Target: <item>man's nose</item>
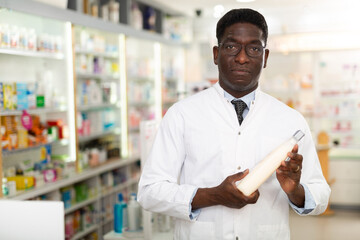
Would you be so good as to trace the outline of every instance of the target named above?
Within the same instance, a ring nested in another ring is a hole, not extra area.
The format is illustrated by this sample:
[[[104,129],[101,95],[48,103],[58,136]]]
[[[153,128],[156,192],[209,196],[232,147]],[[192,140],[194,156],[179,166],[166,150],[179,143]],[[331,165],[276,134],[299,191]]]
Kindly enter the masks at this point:
[[[240,62],[238,63],[243,64],[249,61],[249,58],[246,52],[245,47],[242,47],[238,54],[235,57],[235,61]]]

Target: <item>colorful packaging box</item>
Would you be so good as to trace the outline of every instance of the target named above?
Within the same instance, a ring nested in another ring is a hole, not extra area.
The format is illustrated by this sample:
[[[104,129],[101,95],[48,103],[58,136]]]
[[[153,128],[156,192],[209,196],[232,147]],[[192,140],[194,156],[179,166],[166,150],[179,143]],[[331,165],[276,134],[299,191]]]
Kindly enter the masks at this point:
[[[3,100],[4,102],[3,88],[3,84],[4,83],[0,82],[0,110],[4,109],[4,103]]]
[[[36,107],[36,84],[34,83],[28,83],[27,86],[27,92],[28,104],[28,108],[31,109],[35,109]]]
[[[9,110],[16,110],[17,108],[17,103],[16,88],[16,84],[12,83],[3,83],[3,87],[4,109]]]
[[[20,110],[24,110],[29,108],[28,103],[27,88],[27,84],[25,83],[16,83],[16,87],[17,101],[17,109]]]

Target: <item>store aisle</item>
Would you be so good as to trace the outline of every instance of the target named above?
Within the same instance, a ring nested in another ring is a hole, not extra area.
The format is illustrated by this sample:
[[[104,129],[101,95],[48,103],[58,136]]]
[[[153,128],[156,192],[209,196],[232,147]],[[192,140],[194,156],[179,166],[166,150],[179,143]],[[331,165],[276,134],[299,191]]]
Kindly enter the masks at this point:
[[[360,211],[335,211],[335,214],[332,216],[314,216],[302,217],[291,211],[290,216],[291,240],[340,240],[338,239],[347,240],[358,240],[360,235]]]

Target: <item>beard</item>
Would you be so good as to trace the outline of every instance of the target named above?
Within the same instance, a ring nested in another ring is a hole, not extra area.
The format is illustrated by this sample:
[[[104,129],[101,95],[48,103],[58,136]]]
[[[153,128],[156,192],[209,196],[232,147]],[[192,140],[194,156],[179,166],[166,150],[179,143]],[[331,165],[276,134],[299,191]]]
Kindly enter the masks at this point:
[[[222,79],[219,75],[219,82],[221,86],[225,89],[230,89],[233,91],[240,92],[244,92],[250,90],[255,90],[258,86],[258,78],[257,80],[253,80],[251,81],[246,85],[244,81],[244,84],[236,83],[229,81],[226,77],[222,77]]]

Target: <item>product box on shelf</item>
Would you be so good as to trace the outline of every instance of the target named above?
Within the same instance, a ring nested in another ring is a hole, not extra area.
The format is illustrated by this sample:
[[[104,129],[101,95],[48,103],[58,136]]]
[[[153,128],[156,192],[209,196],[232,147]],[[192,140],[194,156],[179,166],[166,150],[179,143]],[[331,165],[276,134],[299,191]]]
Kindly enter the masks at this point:
[[[17,101],[17,109],[20,110],[28,109],[28,103],[27,88],[27,84],[25,83],[16,83],[16,87]]]
[[[16,88],[16,84],[8,83],[3,83],[3,87],[4,109],[9,110],[16,110],[17,108],[17,103]]]
[[[3,84],[4,83],[0,82],[0,109],[1,111],[4,107],[4,103],[3,100],[4,102],[3,88]]]
[[[36,107],[36,83],[28,83],[27,86],[27,92],[28,104],[28,108],[31,109],[35,109]]]
[[[11,177],[7,177],[7,181],[15,181],[16,183],[16,189],[19,190],[23,190],[31,188],[34,186],[34,177],[30,176],[15,176]]]
[[[16,116],[1,116],[1,121],[2,141],[2,148],[5,149],[11,150],[12,149],[16,149],[18,146],[17,124],[15,117]]]

